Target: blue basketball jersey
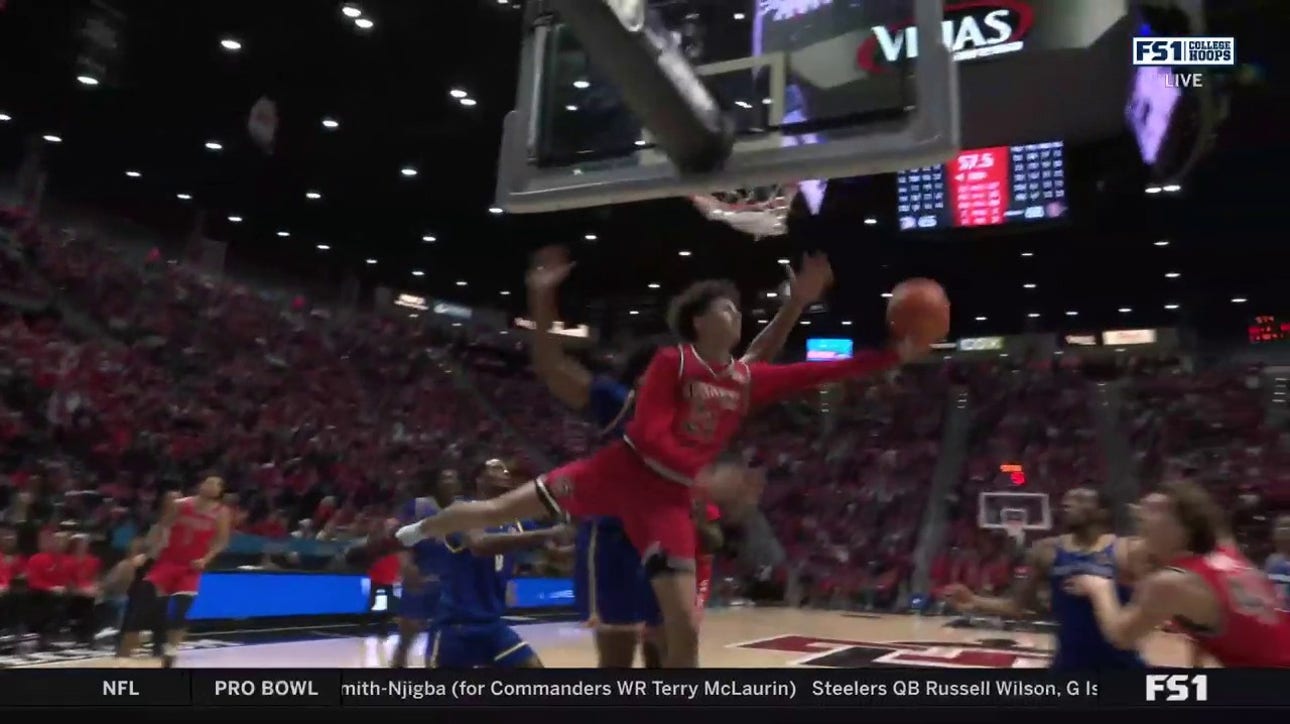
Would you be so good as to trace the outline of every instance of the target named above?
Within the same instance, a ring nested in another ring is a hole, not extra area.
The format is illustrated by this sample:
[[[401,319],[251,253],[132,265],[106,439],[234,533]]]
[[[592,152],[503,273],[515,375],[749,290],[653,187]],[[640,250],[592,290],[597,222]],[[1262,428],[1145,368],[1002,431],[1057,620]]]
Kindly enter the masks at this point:
[[[1137,651],[1117,648],[1107,641],[1101,631],[1091,604],[1087,598],[1064,591],[1067,578],[1080,575],[1090,575],[1118,581],[1115,550],[1117,539],[1113,539],[1106,547],[1091,552],[1068,550],[1066,536],[1058,540],[1056,556],[1050,571],[1052,611],[1057,624],[1057,648],[1052,665],[1054,669],[1083,671],[1088,670],[1138,668],[1146,666]],[[1127,603],[1130,598],[1129,588],[1116,584],[1121,603]]]
[[[441,590],[436,623],[476,623],[500,621],[507,610],[507,588],[515,566],[514,555],[501,555],[485,557],[473,555],[465,546],[462,536],[452,535],[441,543],[448,554],[440,569]],[[515,524],[489,529],[487,533],[515,533],[524,531],[522,524]]]
[[[510,667],[523,665],[534,656],[532,650],[503,619],[508,607],[507,588],[514,570],[514,555],[476,556],[466,548],[464,538],[453,535],[439,544],[446,553],[440,568],[441,593],[437,612],[427,638],[426,666],[459,669],[485,667]],[[487,533],[518,533],[527,529],[524,523],[489,529]]]
[[[1290,557],[1278,553],[1274,553],[1268,557],[1265,566],[1265,572],[1279,595],[1279,605],[1284,610],[1290,610]]]
[[[574,582],[576,607],[582,619],[610,625],[626,625],[644,622],[655,623],[660,618],[652,590],[640,564],[640,554],[627,538],[620,521],[611,517],[594,517],[580,520],[575,541],[576,554]],[[631,416],[634,395],[630,388],[607,376],[596,376],[592,381],[586,410],[589,421],[595,425],[602,440],[620,437]]]

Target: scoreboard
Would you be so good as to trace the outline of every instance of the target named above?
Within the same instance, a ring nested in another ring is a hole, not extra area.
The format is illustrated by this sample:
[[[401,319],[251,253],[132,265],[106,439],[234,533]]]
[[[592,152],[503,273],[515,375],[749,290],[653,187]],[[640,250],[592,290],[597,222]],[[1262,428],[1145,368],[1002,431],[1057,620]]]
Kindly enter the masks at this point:
[[[1279,342],[1290,340],[1290,322],[1273,315],[1261,315],[1254,318],[1248,329],[1248,339],[1250,343],[1258,343]]]
[[[1064,217],[1067,212],[1066,197],[1064,143],[1054,142],[964,150],[947,164],[897,172],[897,215],[901,230],[964,228],[1042,221]]]

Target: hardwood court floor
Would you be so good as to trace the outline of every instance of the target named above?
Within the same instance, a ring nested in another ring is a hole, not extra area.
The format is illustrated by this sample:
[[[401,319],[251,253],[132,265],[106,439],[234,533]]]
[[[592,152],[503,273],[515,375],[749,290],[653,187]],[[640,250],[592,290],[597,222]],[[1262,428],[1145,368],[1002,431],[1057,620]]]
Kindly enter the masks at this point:
[[[971,668],[1041,668],[1048,665],[1052,646],[1051,637],[1045,634],[947,628],[947,618],[856,614],[811,610],[747,608],[709,611],[702,630],[701,663],[706,668],[773,668],[791,666],[853,668],[900,666]],[[379,668],[387,666],[394,638],[360,637],[320,632],[311,640],[226,646],[182,651],[177,666],[187,668]],[[591,667],[595,662],[590,631],[575,623],[539,623],[517,625],[517,631],[535,648],[547,667]],[[1185,666],[1185,643],[1180,637],[1158,633],[1148,643],[1145,654],[1152,665]],[[155,665],[149,660],[123,660],[107,657],[45,665],[49,666],[88,668]],[[422,667],[424,646],[420,641],[413,649],[411,667]]]

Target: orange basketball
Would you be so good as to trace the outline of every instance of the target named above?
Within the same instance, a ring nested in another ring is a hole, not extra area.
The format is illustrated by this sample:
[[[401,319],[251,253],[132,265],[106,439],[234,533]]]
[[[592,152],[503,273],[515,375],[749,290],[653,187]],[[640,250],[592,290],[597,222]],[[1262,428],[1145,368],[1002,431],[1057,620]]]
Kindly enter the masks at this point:
[[[928,344],[943,340],[950,330],[950,304],[944,289],[934,279],[916,278],[901,282],[892,291],[887,310],[887,319],[893,335],[897,339],[911,338],[919,343]]]

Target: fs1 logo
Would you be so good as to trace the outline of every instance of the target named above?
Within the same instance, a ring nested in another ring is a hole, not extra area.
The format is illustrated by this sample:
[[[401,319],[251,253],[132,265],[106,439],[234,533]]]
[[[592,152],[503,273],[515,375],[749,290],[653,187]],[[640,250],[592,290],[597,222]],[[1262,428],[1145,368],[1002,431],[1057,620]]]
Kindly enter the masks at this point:
[[[1236,65],[1235,39],[1231,37],[1134,37],[1133,42],[1133,66],[1206,67],[1217,67],[1232,66]]]
[[[1147,675],[1145,697],[1148,702],[1162,701],[1167,702],[1183,702],[1192,701],[1203,702],[1208,700],[1208,679],[1206,674],[1196,674],[1192,675],[1180,674],[1165,675]]]

